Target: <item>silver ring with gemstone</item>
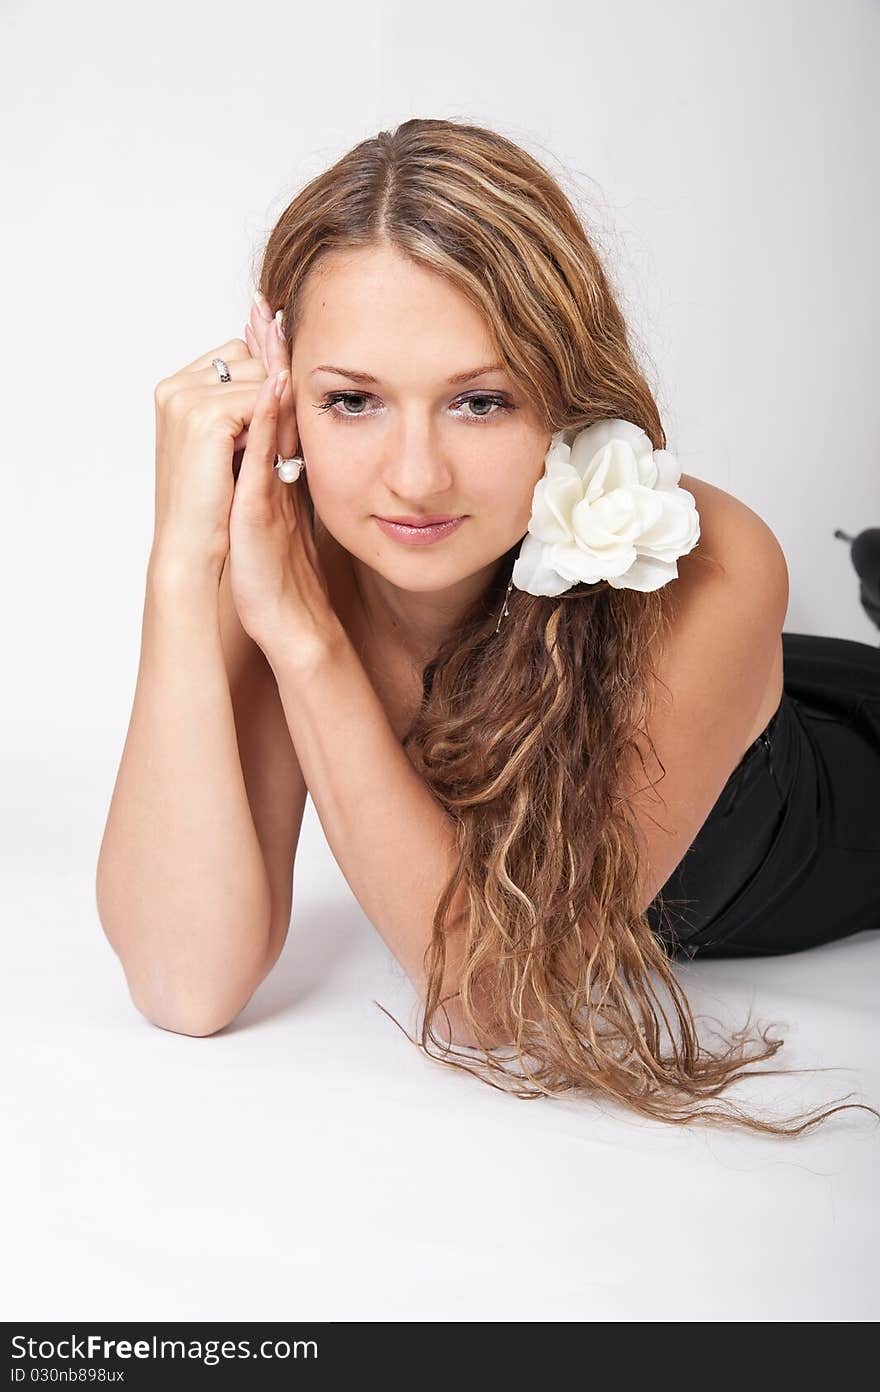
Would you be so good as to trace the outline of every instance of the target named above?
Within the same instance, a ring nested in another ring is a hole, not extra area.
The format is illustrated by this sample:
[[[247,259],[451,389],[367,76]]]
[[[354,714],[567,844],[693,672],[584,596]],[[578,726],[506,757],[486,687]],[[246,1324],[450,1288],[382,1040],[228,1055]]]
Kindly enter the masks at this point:
[[[298,479],[305,465],[302,455],[296,455],[288,459],[276,455],[274,468],[279,479],[285,483],[293,483]],[[227,363],[220,357],[212,358],[212,364],[217,371],[220,382],[227,383],[232,379]]]

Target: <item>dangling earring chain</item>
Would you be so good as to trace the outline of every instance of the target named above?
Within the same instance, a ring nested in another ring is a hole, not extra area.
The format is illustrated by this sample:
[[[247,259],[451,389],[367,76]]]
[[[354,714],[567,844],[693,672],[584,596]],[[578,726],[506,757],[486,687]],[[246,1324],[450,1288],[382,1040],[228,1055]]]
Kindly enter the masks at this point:
[[[504,605],[497,623],[495,633],[498,634],[502,620],[508,613],[508,600],[513,587],[513,580],[511,577],[505,596]]]

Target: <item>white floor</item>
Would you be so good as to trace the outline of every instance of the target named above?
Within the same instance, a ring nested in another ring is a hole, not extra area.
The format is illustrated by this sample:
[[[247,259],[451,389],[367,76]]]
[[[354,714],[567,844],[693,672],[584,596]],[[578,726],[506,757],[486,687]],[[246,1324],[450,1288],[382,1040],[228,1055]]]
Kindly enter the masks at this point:
[[[665,1126],[575,1099],[521,1101],[424,1057],[373,1003],[377,999],[410,1030],[417,1021],[411,987],[358,907],[328,850],[311,803],[306,806],[290,936],[276,969],[231,1028],[207,1039],[184,1037],[151,1027],[131,1006],[120,966],[101,932],[93,900],[94,865],[110,790],[93,748],[59,738],[43,767],[11,758],[5,846],[6,940],[2,1190],[5,1197],[2,1305],[5,1319],[289,1320],[875,1320],[880,1314],[880,1124],[863,1111],[838,1114],[814,1135],[793,1140]],[[789,957],[682,965],[694,1007],[740,1025],[749,1007],[787,1035],[779,1065],[840,1071],[752,1079],[734,1092],[736,1100],[782,1114],[847,1093],[880,1107],[880,944],[874,932]]]

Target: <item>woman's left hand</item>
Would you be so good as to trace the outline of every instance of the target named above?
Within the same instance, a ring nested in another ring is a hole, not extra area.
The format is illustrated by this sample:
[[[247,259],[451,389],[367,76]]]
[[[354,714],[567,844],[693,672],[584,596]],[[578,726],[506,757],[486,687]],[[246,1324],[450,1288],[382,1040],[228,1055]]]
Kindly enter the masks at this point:
[[[276,453],[287,459],[298,452],[299,442],[293,398],[288,346],[267,304],[262,314],[255,304],[244,335],[253,358],[262,360],[267,375],[257,393],[253,414],[244,435],[246,442],[234,490],[229,520],[229,574],[231,591],[242,626],[269,657],[309,658],[332,634],[336,620],[320,561],[304,498],[302,477],[289,485],[280,480],[274,468]],[[278,400],[267,379],[280,371],[287,371],[282,397]]]

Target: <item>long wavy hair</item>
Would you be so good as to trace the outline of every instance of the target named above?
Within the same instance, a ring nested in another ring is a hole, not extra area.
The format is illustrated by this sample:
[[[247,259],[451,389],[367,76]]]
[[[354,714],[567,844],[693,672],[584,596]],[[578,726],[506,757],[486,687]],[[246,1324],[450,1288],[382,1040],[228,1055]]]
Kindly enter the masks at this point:
[[[508,616],[495,632],[518,544],[499,560],[495,578],[423,672],[422,703],[403,741],[409,758],[453,823],[459,861],[437,903],[424,969],[427,984],[419,1040],[409,1039],[435,1060],[465,1069],[519,1097],[553,1096],[574,1089],[667,1122],[707,1121],[788,1136],[807,1130],[846,1105],[799,1115],[789,1126],[756,1117],[730,1102],[706,1106],[755,1064],[772,1058],[784,1042],[744,1026],[714,1052],[701,1038],[667,946],[639,907],[639,846],[619,788],[622,761],[647,735],[657,656],[672,619],[668,586],[650,593],[581,584],[553,599],[512,591]],[[272,308],[282,307],[289,339],[297,334],[307,276],[331,253],[386,244],[448,280],[484,314],[499,355],[550,431],[574,431],[605,418],[623,418],[641,426],[657,450],[667,445],[661,420],[607,274],[572,202],[548,170],[515,143],[490,129],[445,120],[413,119],[361,142],[303,187],[281,214],[266,243],[258,281]],[[460,1009],[479,1048],[461,1053],[434,1033],[453,932],[460,969]]]

